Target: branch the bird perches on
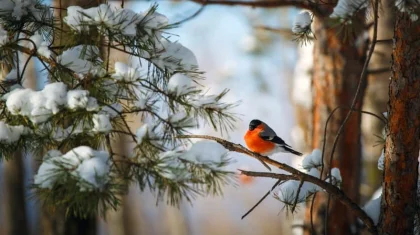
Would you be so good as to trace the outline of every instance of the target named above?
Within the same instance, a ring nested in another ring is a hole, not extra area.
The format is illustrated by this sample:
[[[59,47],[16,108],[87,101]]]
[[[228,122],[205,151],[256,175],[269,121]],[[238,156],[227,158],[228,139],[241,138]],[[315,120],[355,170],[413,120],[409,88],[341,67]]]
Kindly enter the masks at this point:
[[[314,184],[320,187],[339,201],[349,209],[357,216],[358,216],[372,234],[377,234],[377,228],[373,221],[362,208],[350,199],[344,192],[334,185],[330,183],[300,171],[299,170],[288,165],[274,160],[270,158],[251,151],[239,144],[236,144],[221,138],[205,135],[181,135],[177,138],[188,138],[190,139],[195,138],[211,140],[218,143],[228,150],[234,152],[242,153],[265,163],[276,167],[291,174],[286,174],[267,172],[241,171],[242,174],[253,177],[259,177],[270,178],[287,181],[288,180],[293,180],[309,182]]]

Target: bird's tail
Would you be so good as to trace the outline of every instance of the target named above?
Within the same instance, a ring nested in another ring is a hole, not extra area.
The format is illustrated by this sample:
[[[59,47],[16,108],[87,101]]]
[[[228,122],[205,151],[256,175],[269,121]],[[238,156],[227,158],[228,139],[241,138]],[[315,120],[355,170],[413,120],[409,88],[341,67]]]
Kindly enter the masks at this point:
[[[303,154],[297,151],[296,151],[289,147],[285,146],[284,147],[284,148],[286,151],[298,156],[302,156]]]

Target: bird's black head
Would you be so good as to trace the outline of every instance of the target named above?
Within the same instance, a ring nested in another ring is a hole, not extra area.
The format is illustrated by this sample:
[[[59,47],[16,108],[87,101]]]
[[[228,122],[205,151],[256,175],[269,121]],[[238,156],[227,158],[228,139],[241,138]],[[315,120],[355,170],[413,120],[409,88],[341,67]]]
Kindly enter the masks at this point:
[[[252,120],[249,124],[249,130],[251,131],[253,130],[263,122],[259,121],[261,120],[256,119]]]

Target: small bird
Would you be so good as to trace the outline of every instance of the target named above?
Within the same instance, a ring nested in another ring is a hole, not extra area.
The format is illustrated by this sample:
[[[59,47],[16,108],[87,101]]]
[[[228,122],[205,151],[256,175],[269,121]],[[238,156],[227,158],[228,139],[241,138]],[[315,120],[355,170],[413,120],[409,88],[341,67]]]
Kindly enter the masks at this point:
[[[249,123],[249,128],[244,137],[245,142],[249,149],[252,151],[260,154],[266,156],[279,152],[286,152],[294,154],[300,156],[303,154],[292,149],[292,147],[287,144],[279,137],[277,135],[267,124],[259,120],[255,119]]]

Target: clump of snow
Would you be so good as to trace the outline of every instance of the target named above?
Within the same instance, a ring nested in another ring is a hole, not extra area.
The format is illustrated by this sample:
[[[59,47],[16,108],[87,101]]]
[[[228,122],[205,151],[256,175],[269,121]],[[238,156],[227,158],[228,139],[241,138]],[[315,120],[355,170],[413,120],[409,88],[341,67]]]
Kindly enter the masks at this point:
[[[355,13],[355,12],[359,10],[367,7],[369,3],[369,1],[365,0],[339,0],[336,6],[334,7],[333,12],[330,16],[332,18],[336,18],[347,19],[352,17]]]
[[[195,70],[198,66],[197,60],[195,56],[192,51],[185,47],[181,44],[177,42],[171,42],[163,38],[160,42],[159,46],[162,47],[162,52],[156,58],[152,58],[152,62],[158,67],[162,69],[167,69],[171,72],[178,71],[188,71]]]
[[[322,152],[318,149],[314,149],[311,153],[304,157],[304,158],[302,161],[302,167],[308,171],[310,171],[311,168],[316,168],[322,166]]]
[[[182,156],[182,158],[183,158],[190,161],[198,163],[211,164],[215,163],[216,164],[221,162],[228,152],[223,146],[215,142],[206,140],[204,141],[200,141],[193,144]]]
[[[33,48],[34,50],[36,46],[37,52],[39,54],[45,57],[50,58],[51,54],[51,52],[48,47],[49,43],[45,41],[44,42],[43,36],[37,33],[35,34],[29,38],[32,42],[29,42],[28,44],[28,48],[32,50]]]
[[[105,69],[91,61],[103,62],[98,56],[99,54],[99,50],[96,46],[80,45],[79,46],[73,47],[64,51],[61,55],[57,57],[57,61],[64,66],[70,69],[78,74],[79,78],[83,78],[84,75],[91,74],[94,76],[98,76],[100,77],[105,75],[106,73]]]
[[[112,130],[112,125],[111,125],[109,116],[106,114],[94,114],[92,119],[94,126],[92,130],[93,132],[97,132],[108,133]]]
[[[339,168],[332,168],[331,171],[331,176],[335,178],[338,182],[342,182],[342,179],[341,174]]]
[[[83,191],[97,189],[103,189],[106,184],[109,180],[109,176],[111,163],[110,162],[108,153],[103,151],[92,151],[93,153],[89,158],[81,162],[74,173],[82,180],[79,184],[80,190]]]
[[[142,144],[143,141],[145,137],[148,133],[149,126],[147,125],[149,124],[144,124],[139,128],[138,128],[136,132],[137,142],[138,145]]]
[[[86,90],[69,90],[67,94],[67,106],[71,109],[79,109],[86,108],[88,104],[89,99],[88,94],[89,96],[89,92]]]
[[[332,168],[331,171],[331,177],[329,176],[327,177],[326,182],[332,183],[334,185],[338,187],[341,185],[342,181],[342,179],[340,171],[338,168]]]
[[[129,9],[113,8],[106,4],[102,4],[97,7],[95,7],[84,9],[78,6],[70,6],[67,10],[67,15],[63,20],[72,28],[79,31],[88,29],[85,25],[105,25],[108,29],[120,31],[124,36],[137,36],[137,28],[140,24],[147,34],[153,37],[153,32],[159,39],[160,37],[159,29],[167,25],[169,20],[165,16],[155,12],[151,13],[147,12],[138,14]]]
[[[10,144],[18,141],[21,137],[23,135],[27,132],[26,131],[25,127],[21,125],[17,126],[11,126],[2,121],[0,121],[0,143],[3,143]]]
[[[67,88],[65,84],[61,82],[57,82],[59,83],[52,83],[45,85],[44,89],[41,92],[45,98],[45,108],[51,110],[52,113],[55,114],[59,112],[61,107],[65,104],[67,98],[66,93],[67,95]]]
[[[280,201],[288,203],[293,203],[294,199],[295,200],[297,192],[299,186],[299,182],[294,180],[290,180],[280,185],[279,188],[278,192],[276,195],[279,199]],[[306,199],[306,194],[301,191],[299,194],[298,201],[302,202],[302,201]]]
[[[140,78],[140,74],[138,70],[138,69],[132,67],[124,63],[120,62],[116,62],[115,65],[115,72],[111,77],[118,81],[134,82],[135,81]]]
[[[307,32],[311,30],[312,18],[311,14],[307,11],[301,11],[295,18],[294,22],[293,23],[292,32],[296,34],[306,33]]]
[[[189,77],[184,74],[179,73],[175,73],[169,80],[168,85],[168,90],[169,92],[178,96],[187,94],[194,90],[194,87],[193,80]]]
[[[190,116],[184,111],[181,111],[174,114],[168,118],[168,122],[171,123],[172,126],[176,128],[176,127],[183,128],[195,127],[197,124],[197,123],[194,118]]]
[[[37,92],[30,89],[23,89],[19,88],[12,91],[4,96],[3,99],[6,99],[6,105],[8,109],[13,115],[17,115],[28,116],[32,122],[37,123],[44,122],[50,117],[58,112],[62,106],[64,106],[66,102],[62,94],[66,94],[66,86],[62,83],[52,83],[45,86],[45,88],[41,91]]]
[[[379,170],[383,171],[384,169],[384,164],[385,158],[384,151],[382,151],[381,155],[378,160],[378,164],[377,166]]]
[[[110,167],[109,154],[104,151],[98,151],[86,146],[79,146],[62,155],[58,150],[49,151],[43,160],[43,162],[34,178],[34,183],[43,188],[52,188],[56,182],[61,180],[64,184],[67,177],[62,177],[63,174],[69,173],[77,181],[80,191],[93,190],[97,189],[101,190],[109,180]]]
[[[375,225],[378,223],[380,215],[380,211],[381,205],[382,193],[379,197],[375,198],[375,197],[366,203],[363,209],[366,213],[373,221]]]
[[[101,6],[84,9],[78,6],[72,6],[68,7],[67,12],[67,16],[63,19],[68,25],[74,29],[79,30],[88,29],[84,26],[89,24],[98,23],[103,23],[107,25],[114,25],[114,16],[113,12],[108,5],[104,4],[99,5]]]
[[[189,101],[192,106],[196,108],[204,108],[204,109],[208,108],[216,110],[221,110],[227,107],[227,104],[226,104],[219,102],[219,97],[215,95],[199,95],[191,97]]]
[[[277,196],[279,200],[286,203],[291,204],[295,201],[296,195],[299,189],[299,186],[300,182],[295,180],[290,180],[278,186],[278,192],[274,194]],[[305,201],[307,197],[318,191],[322,190],[321,189],[320,187],[312,183],[308,182],[304,182],[301,187],[299,194],[298,201],[296,202],[300,203]],[[312,168],[308,173],[308,174],[317,178],[320,178],[320,173],[316,168]]]
[[[1,98],[6,101],[6,106],[12,115],[20,115],[29,117],[30,120],[35,123],[42,123],[49,119],[52,115],[56,114],[65,107],[72,109],[84,108],[89,111],[97,110],[98,106],[95,98],[91,97],[88,97],[88,91],[82,90],[73,90],[67,91],[67,88],[65,84],[61,82],[51,83],[46,85],[42,91],[34,91],[30,89],[17,88],[8,93]]]
[[[6,29],[5,31],[3,27],[0,23],[0,46],[2,46],[8,42],[9,41],[8,39],[8,35]]]
[[[34,184],[38,185],[38,187],[52,189],[55,183],[58,179],[57,174],[60,168],[53,162],[60,157],[61,157],[62,153],[59,151],[55,150],[51,150],[47,152],[47,153],[43,158],[43,162],[40,166],[37,173],[34,177]]]

